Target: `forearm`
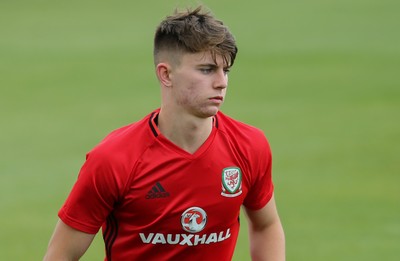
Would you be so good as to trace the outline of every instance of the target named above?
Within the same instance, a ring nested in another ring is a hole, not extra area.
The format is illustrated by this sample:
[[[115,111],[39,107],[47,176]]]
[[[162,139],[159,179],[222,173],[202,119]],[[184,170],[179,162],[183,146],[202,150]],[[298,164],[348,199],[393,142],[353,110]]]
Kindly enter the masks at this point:
[[[57,251],[50,249],[50,251],[49,249],[43,259],[43,261],[51,261],[55,260],[60,261],[78,261],[79,259],[79,257],[72,257],[63,252],[59,251]]]
[[[260,228],[253,227],[249,227],[250,250],[252,259],[252,261],[285,261],[285,238],[283,229],[281,224],[279,220],[270,225]]]
[[[54,232],[50,240],[47,251],[43,260],[46,261],[51,261],[55,260],[60,261],[75,261],[80,259],[87,249],[91,243],[95,235],[93,234],[88,234],[74,229],[68,226],[60,220],[57,224]]]

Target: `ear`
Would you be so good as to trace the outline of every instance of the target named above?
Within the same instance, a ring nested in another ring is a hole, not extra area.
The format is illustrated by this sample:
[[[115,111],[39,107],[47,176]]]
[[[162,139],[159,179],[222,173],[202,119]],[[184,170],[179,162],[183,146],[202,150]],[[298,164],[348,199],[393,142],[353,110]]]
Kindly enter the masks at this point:
[[[156,74],[158,79],[162,85],[168,87],[172,86],[171,78],[170,76],[171,66],[167,63],[158,63],[156,67]]]

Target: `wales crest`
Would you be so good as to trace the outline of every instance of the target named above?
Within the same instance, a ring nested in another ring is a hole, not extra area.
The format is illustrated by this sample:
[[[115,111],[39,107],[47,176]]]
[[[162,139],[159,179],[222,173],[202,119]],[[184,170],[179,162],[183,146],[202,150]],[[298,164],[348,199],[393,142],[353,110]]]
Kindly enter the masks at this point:
[[[227,167],[229,168],[224,168],[222,172],[222,190],[221,195],[227,197],[235,197],[241,194],[242,192],[242,174],[240,168],[236,167]]]

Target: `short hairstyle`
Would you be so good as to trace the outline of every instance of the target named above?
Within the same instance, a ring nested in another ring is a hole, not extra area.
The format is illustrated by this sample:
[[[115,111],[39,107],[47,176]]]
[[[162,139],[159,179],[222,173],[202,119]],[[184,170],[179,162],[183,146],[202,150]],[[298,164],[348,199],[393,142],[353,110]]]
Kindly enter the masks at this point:
[[[180,13],[177,9],[174,14],[165,18],[156,29],[154,40],[154,61],[156,65],[160,62],[160,54],[165,52],[174,54],[195,53],[199,52],[210,51],[215,62],[216,56],[220,54],[228,67],[232,66],[236,57],[238,49],[235,40],[233,36],[223,22],[217,19],[207,11],[204,11],[202,5],[193,10],[188,9]]]

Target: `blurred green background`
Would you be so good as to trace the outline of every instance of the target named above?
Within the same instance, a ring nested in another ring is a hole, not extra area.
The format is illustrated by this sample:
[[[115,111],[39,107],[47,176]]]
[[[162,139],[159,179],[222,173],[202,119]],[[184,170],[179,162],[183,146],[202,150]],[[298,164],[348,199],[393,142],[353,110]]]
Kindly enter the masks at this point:
[[[372,0],[236,1],[220,0],[202,2],[230,27],[237,39],[239,52],[235,65],[231,72],[228,98],[223,108],[225,113],[264,130],[271,144],[274,155],[274,177],[278,207],[286,231],[288,260],[399,260],[400,256],[400,40],[399,0]],[[41,260],[57,219],[57,212],[68,194],[88,151],[113,129],[140,119],[159,105],[159,89],[152,63],[152,38],[156,25],[176,7],[195,6],[201,1],[97,1],[1,0],[0,5],[0,154],[0,255],[2,260]],[[249,260],[246,226],[244,222],[234,260]],[[100,235],[82,260],[102,260],[104,252]]]

